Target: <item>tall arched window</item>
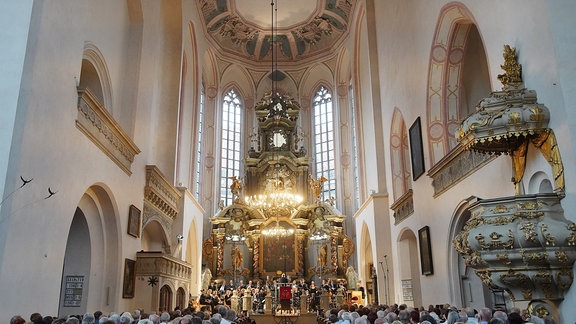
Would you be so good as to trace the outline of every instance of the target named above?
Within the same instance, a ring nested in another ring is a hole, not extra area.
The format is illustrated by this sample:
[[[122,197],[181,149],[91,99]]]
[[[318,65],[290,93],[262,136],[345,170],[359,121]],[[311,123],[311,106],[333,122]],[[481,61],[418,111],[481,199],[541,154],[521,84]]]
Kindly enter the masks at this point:
[[[241,118],[241,102],[237,94],[234,90],[229,90],[223,98],[222,110],[221,165],[220,190],[220,199],[224,201],[225,206],[233,204],[233,196],[230,190],[229,186],[231,182],[230,178],[233,176],[240,177],[241,153],[241,142],[242,136],[241,127],[242,123]]]
[[[358,167],[359,163],[358,158],[358,135],[357,122],[356,118],[357,114],[355,104],[354,91],[352,81],[350,81],[349,86],[349,98],[350,102],[349,104],[352,116],[351,122],[352,124],[352,139],[353,151],[352,149],[353,157],[354,185],[354,187],[356,206],[358,209],[360,206],[360,192],[359,171]]]
[[[200,101],[198,110],[197,123],[197,127],[196,131],[197,135],[196,147],[195,172],[195,188],[194,192],[195,196],[198,201],[200,200],[200,191],[201,171],[200,173],[201,167],[201,150],[202,142],[203,120],[204,100],[205,92],[203,86],[200,93]]]
[[[334,140],[334,129],[332,97],[330,92],[323,86],[321,86],[314,97],[313,106],[313,117],[314,146],[315,166],[316,178],[325,177],[328,181],[324,183],[322,195],[322,201],[332,197],[336,198],[336,186]]]

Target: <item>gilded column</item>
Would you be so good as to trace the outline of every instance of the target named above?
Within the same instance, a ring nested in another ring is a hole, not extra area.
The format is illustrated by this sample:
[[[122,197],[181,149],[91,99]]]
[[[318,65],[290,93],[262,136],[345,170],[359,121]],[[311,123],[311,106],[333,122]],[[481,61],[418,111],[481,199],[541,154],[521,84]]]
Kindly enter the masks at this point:
[[[304,275],[304,240],[305,238],[304,233],[298,233],[296,236],[296,254],[297,260],[296,267],[295,271],[297,276],[301,276]]]
[[[256,234],[252,235],[254,241],[253,242],[253,263],[252,267],[253,273],[254,278],[259,278],[260,276],[259,260],[260,242],[260,236],[259,234]]]
[[[334,273],[337,273],[338,264],[337,263],[337,236],[331,236],[331,244],[330,242],[331,248],[331,263]]]
[[[217,268],[217,276],[222,276],[223,274],[223,270],[224,264],[223,266],[224,252],[224,236],[222,235],[218,235],[217,240]]]

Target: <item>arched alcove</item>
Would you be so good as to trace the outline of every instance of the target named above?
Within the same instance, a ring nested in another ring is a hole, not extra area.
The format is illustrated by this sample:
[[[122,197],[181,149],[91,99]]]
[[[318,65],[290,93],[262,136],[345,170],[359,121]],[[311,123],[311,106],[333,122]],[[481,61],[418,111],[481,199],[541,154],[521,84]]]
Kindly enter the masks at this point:
[[[391,167],[393,193],[394,201],[396,201],[412,188],[412,184],[410,166],[409,147],[408,134],[405,122],[399,109],[396,106],[393,113],[390,134],[390,145]]]
[[[418,242],[416,236],[412,230],[405,228],[399,233],[397,248],[397,255],[401,257],[396,262],[398,262],[400,286],[402,290],[401,294],[403,302],[404,303],[410,306],[418,307],[423,304],[420,280],[420,267]]]
[[[373,302],[373,296],[367,296],[377,287],[371,287],[372,283],[372,268],[375,264],[374,259],[374,255],[372,249],[373,242],[370,232],[366,223],[363,223],[362,227],[362,231],[361,244],[358,248],[360,257],[360,264],[358,269],[359,275],[362,281],[358,283],[366,290],[366,296],[368,299],[368,303]]]
[[[474,269],[466,265],[463,258],[457,252],[454,248],[452,243],[455,238],[462,230],[466,223],[471,218],[471,214],[468,208],[480,199],[476,197],[472,196],[460,202],[455,210],[450,224],[447,250],[448,260],[448,267],[450,275],[450,288],[452,299],[452,304],[457,305],[461,305],[461,307],[472,307],[476,309],[480,309],[484,307],[492,307],[495,303],[494,294],[485,286],[477,275]],[[502,294],[508,294],[502,291]],[[500,294],[499,298],[502,298]]]
[[[88,88],[96,97],[104,107],[106,109],[113,115],[112,96],[112,87],[109,72],[103,55],[97,47],[93,44],[89,42],[85,44],[80,76],[80,80],[77,82],[80,89]]]
[[[554,192],[553,185],[546,173],[542,171],[537,171],[539,172],[534,173],[530,179],[528,183],[528,190],[527,194],[544,193],[550,193]]]
[[[170,253],[170,249],[166,234],[163,228],[159,222],[155,221],[149,221],[144,227],[142,231],[141,242],[141,248],[143,251],[152,252],[152,251],[159,252]]]
[[[99,184],[89,188],[81,198],[71,219],[70,228],[68,235],[62,274],[62,286],[60,294],[59,315],[74,314],[82,313],[82,310],[99,309],[103,311],[112,311],[116,304],[116,297],[119,293],[118,286],[118,264],[121,264],[119,258],[119,225],[117,221],[117,210],[110,196],[109,189]]]
[[[491,89],[486,56],[482,40],[473,17],[467,8],[459,3],[450,3],[443,8],[439,16],[430,53],[427,93],[427,116],[426,127],[427,131],[430,165],[434,165],[455,148],[457,144],[454,133],[458,128],[462,119],[466,117],[474,108],[478,100],[489,94]]]

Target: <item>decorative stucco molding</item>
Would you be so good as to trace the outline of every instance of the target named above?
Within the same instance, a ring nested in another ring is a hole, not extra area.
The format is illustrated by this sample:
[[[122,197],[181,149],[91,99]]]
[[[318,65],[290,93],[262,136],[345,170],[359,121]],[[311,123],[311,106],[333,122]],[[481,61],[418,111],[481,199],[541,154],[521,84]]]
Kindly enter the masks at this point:
[[[125,172],[131,176],[131,165],[136,154],[140,153],[140,150],[111,115],[93,94],[87,89],[78,89],[78,114],[76,122],[76,126],[113,161]]]

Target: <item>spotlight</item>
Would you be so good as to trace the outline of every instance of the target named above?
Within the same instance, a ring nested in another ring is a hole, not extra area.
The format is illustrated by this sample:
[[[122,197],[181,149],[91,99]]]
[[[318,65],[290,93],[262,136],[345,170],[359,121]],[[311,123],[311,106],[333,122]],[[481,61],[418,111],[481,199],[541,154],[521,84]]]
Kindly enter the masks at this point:
[[[182,234],[179,234],[175,237],[179,240],[177,241],[182,241],[184,237]]]

